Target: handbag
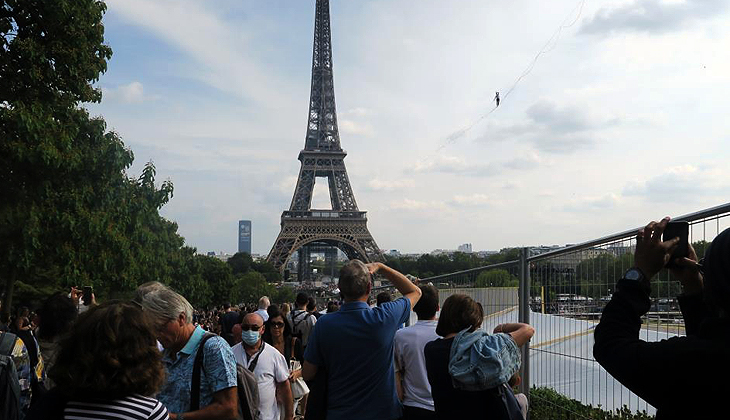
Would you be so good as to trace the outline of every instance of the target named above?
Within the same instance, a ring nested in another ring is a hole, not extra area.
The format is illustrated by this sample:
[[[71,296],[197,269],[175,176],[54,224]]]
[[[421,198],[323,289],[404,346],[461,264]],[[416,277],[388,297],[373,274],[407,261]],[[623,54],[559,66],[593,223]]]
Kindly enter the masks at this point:
[[[294,399],[298,399],[308,394],[310,390],[303,378],[300,377],[291,383],[291,387],[292,395]],[[297,371],[295,370],[301,369],[301,362],[294,360],[290,362],[290,372]]]

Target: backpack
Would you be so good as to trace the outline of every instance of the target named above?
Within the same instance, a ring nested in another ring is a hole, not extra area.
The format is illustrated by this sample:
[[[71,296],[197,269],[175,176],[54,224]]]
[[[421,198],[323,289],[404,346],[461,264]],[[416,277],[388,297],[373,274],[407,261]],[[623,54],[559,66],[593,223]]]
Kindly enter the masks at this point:
[[[237,394],[239,402],[238,419],[249,420],[259,420],[261,417],[259,410],[259,402],[258,385],[253,371],[258,361],[258,359],[266,343],[262,343],[262,347],[251,363],[248,369],[237,363]],[[205,342],[217,334],[206,333],[202,339],[195,357],[193,368],[193,373],[191,387],[191,396],[190,411],[197,411],[200,407],[200,392],[201,370],[203,366],[204,350]]]
[[[12,357],[12,352],[16,342],[16,336],[11,333],[0,333],[0,401],[4,402],[0,406],[0,420],[18,420],[20,413],[20,387],[18,379],[18,375],[14,361]]]
[[[308,319],[309,316],[314,316],[303,310],[295,315],[293,310],[292,312],[292,335],[302,340],[303,336],[303,331],[297,331],[297,327],[304,321]],[[296,318],[302,314],[306,315],[298,320],[300,321],[295,321]]]

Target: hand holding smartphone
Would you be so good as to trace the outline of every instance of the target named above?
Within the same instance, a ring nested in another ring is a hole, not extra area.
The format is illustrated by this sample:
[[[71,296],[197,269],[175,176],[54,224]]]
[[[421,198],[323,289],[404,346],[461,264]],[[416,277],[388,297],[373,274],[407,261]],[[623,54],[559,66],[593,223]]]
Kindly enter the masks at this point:
[[[683,258],[689,256],[688,235],[689,237],[689,223],[685,221],[669,221],[663,233],[662,241],[667,241],[678,237],[679,241],[669,260],[665,266],[667,268],[673,268],[677,267],[674,261],[679,258]]]

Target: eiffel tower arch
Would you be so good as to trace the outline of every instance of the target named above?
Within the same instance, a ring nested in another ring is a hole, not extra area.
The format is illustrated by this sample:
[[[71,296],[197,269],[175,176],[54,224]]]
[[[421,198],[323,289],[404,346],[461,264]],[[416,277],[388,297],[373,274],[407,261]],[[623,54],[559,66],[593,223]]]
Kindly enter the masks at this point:
[[[304,149],[300,151],[298,158],[301,164],[297,183],[289,210],[281,214],[281,230],[267,258],[283,274],[287,262],[296,251],[303,247],[311,246],[315,247],[330,246],[339,248],[351,259],[356,258],[366,262],[384,259],[367,226],[366,211],[359,211],[344,163],[347,154],[341,147],[337,122],[334,89],[329,7],[329,0],[317,0],[316,4],[310,99],[307,130]],[[311,208],[313,192],[317,176],[327,178],[332,209],[322,210]]]

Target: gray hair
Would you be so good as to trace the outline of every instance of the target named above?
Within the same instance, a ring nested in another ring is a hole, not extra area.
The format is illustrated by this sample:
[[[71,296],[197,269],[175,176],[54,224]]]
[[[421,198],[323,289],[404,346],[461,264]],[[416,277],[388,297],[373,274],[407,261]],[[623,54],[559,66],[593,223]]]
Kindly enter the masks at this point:
[[[369,270],[363,262],[354,258],[344,265],[340,270],[338,286],[342,295],[346,299],[356,299],[361,297],[369,292],[369,288],[371,283]]]
[[[165,320],[167,321],[177,319],[181,313],[185,313],[186,323],[192,324],[192,315],[193,309],[191,305],[183,296],[168,288],[164,288],[152,291],[144,295],[143,299],[141,303],[144,311],[151,315],[154,318],[161,321]]]
[[[133,301],[141,304],[144,298],[147,294],[155,291],[164,289],[169,288],[161,283],[157,281],[150,281],[138,286],[134,293]]]
[[[270,304],[270,301],[268,297],[267,296],[263,296],[259,299],[258,308],[259,309],[267,309]]]

